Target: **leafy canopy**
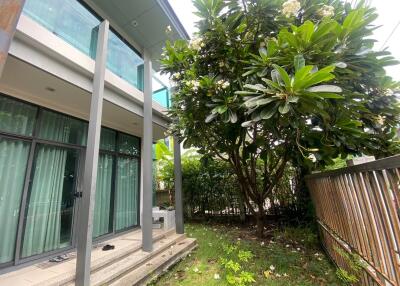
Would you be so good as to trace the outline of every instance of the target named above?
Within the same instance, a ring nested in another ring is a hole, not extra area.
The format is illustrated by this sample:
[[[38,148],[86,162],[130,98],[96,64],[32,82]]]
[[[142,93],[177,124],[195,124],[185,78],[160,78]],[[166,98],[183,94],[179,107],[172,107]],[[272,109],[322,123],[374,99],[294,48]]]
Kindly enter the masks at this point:
[[[399,144],[396,133],[400,110],[398,101],[399,84],[386,75],[383,67],[397,63],[387,51],[373,51],[374,40],[370,37],[376,27],[372,24],[377,16],[374,9],[360,2],[354,7],[340,0],[242,0],[193,0],[197,9],[199,33],[189,43],[181,40],[167,43],[161,63],[163,72],[169,74],[175,83],[173,104],[170,114],[174,120],[170,131],[184,139],[184,147],[196,147],[199,152],[228,161],[238,179],[246,206],[257,216],[258,234],[262,236],[264,201],[274,192],[287,167],[320,168],[333,163],[333,158],[362,154],[373,154],[379,157],[399,152]]]
[[[374,41],[370,37],[375,27],[371,24],[377,17],[375,9],[366,7],[361,1],[354,9],[341,1],[300,1],[300,9],[288,17],[282,14],[283,1],[248,1],[196,0],[194,4],[201,19],[198,25],[201,32],[189,43],[182,41],[167,44],[162,63],[164,72],[170,73],[176,83],[174,104],[170,114],[180,122],[172,126],[173,131],[181,133],[188,146],[198,147],[205,152],[227,152],[229,148],[224,140],[239,143],[237,139],[244,128],[248,132],[258,131],[257,139],[242,138],[242,149],[251,148],[267,159],[264,149],[276,149],[290,145],[296,162],[302,162],[316,158],[320,165],[330,164],[332,158],[360,153],[386,155],[396,152],[398,145],[394,139],[395,129],[398,120],[399,106],[396,97],[399,85],[385,75],[384,67],[398,63],[385,51],[372,51]],[[325,7],[334,7],[333,15],[323,16],[322,12]]]

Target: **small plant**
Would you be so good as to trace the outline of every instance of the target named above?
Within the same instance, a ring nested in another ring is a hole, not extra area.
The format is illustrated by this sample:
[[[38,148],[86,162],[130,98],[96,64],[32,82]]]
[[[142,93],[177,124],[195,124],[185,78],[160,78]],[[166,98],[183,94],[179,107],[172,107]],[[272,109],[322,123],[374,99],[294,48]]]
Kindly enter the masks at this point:
[[[230,245],[224,244],[222,245],[224,252],[228,255],[229,255],[237,250],[238,247],[234,245]]]
[[[350,269],[350,272],[344,269],[339,267],[336,272],[337,277],[347,285],[353,285],[353,284],[358,282],[361,274],[361,271],[366,267],[365,263],[358,254],[354,253],[350,253],[338,247],[334,247],[335,251],[341,256],[344,258],[347,264]]]
[[[237,275],[227,274],[226,281],[227,279],[228,284],[232,285],[241,286],[245,286],[251,283],[255,282],[254,276],[252,273],[244,271],[242,271]]]
[[[253,254],[249,251],[239,250],[238,257],[239,260],[243,262],[247,262],[253,258]]]
[[[237,273],[241,268],[240,264],[231,260],[229,260],[222,258],[220,260],[221,265],[224,266],[225,269],[230,272]]]
[[[336,274],[339,279],[347,285],[353,285],[353,284],[358,282],[359,280],[356,276],[348,272],[344,269],[343,268],[339,268],[336,270]]]
[[[241,262],[248,262],[254,257],[251,251],[243,250],[239,249],[239,245],[231,245],[223,244],[222,248],[227,258],[223,257],[218,261],[225,271],[225,278],[227,283],[231,285],[246,286],[254,282],[255,283],[254,274],[250,272],[242,270]],[[238,261],[235,261],[237,257]]]

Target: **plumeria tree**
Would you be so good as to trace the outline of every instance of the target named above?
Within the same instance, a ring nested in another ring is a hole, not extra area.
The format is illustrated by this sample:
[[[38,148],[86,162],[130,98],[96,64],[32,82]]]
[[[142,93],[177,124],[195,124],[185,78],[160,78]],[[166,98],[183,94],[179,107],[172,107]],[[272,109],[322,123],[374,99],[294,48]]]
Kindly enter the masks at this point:
[[[387,51],[374,51],[372,33],[375,28],[372,24],[377,16],[374,9],[366,6],[361,2],[354,6],[339,0],[251,0],[193,0],[200,20],[198,24],[199,32],[196,38],[189,42],[181,41],[167,43],[161,63],[163,71],[170,74],[175,83],[173,104],[170,113],[175,122],[171,126],[171,132],[180,136],[187,147],[196,147],[201,152],[228,161],[237,176],[245,203],[257,220],[257,234],[262,237],[265,201],[275,189],[288,165],[317,169],[332,163],[334,158],[360,154],[370,154],[385,156],[398,152],[399,146],[395,136],[399,117],[399,85],[386,75],[383,67],[397,63]]]

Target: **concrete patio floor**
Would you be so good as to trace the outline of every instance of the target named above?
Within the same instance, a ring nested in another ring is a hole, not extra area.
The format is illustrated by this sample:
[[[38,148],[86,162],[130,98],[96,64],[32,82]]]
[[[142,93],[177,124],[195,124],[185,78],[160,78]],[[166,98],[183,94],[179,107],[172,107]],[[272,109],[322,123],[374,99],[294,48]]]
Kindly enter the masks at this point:
[[[95,245],[92,251],[91,262],[91,285],[135,285],[147,280],[157,272],[162,272],[165,268],[179,259],[181,255],[185,255],[196,246],[195,240],[187,238],[183,235],[176,234],[174,229],[167,231],[160,229],[153,229],[154,250],[150,253],[141,250],[141,240],[142,234],[140,229],[139,229],[99,243]],[[0,285],[27,286],[38,285],[42,286],[47,285],[74,285],[76,260],[76,252],[69,252],[67,260],[60,262],[51,262],[48,260],[0,275]],[[106,244],[115,245],[114,250],[103,251],[102,248]]]

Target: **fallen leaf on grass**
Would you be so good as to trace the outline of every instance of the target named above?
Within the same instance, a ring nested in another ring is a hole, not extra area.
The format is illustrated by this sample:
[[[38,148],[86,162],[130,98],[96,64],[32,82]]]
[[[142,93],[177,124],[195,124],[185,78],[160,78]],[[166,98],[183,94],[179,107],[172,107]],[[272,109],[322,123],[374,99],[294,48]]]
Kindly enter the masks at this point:
[[[267,270],[263,272],[264,276],[264,277],[268,279],[271,275],[271,271],[269,270]]]

